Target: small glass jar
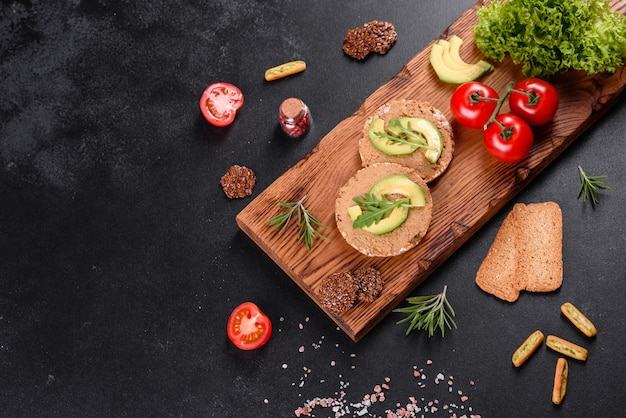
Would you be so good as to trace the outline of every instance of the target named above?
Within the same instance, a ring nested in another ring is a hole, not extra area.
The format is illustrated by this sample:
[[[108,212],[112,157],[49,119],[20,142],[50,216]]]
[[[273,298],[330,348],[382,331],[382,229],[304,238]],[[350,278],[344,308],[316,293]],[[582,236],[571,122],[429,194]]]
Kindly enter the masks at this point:
[[[287,135],[293,138],[299,137],[307,133],[310,128],[311,122],[311,117],[309,109],[303,101],[297,98],[288,98],[282,102],[279,108],[279,121],[282,129]]]

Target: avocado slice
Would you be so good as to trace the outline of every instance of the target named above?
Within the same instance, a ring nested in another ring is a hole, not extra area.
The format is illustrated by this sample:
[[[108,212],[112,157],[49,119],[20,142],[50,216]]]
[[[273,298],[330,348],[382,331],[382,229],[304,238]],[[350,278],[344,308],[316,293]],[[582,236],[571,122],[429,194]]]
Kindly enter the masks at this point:
[[[445,47],[437,43],[432,45],[429,60],[439,79],[444,82],[454,84],[460,84],[474,80],[488,72],[493,71],[494,67],[489,63],[483,60],[474,63],[466,69],[450,68],[444,61],[443,56],[446,52]],[[446,51],[449,55],[450,50]]]
[[[404,175],[400,174],[388,176],[382,179],[371,187],[369,193],[373,194],[379,198],[383,195],[396,194],[400,194],[410,198],[410,202],[413,207],[422,207],[426,205],[425,193],[421,187]]]
[[[462,59],[460,55],[460,49],[463,45],[464,42],[463,39],[456,35],[452,35],[448,40],[449,44],[449,52],[450,60],[455,63],[459,65],[468,64]]]
[[[451,37],[450,41],[445,40],[441,39],[437,43],[443,47],[443,61],[446,66],[451,69],[456,70],[470,70],[472,67],[474,65],[463,61],[460,56],[459,51],[460,46],[456,40],[453,44]]]
[[[399,119],[400,123],[404,128],[409,129],[421,135],[426,139],[428,146],[425,150],[425,156],[428,161],[435,164],[439,158],[443,149],[443,142],[440,131],[435,126],[433,123],[426,119],[420,118],[415,118],[403,117]]]
[[[389,139],[383,136],[378,135],[377,133],[386,134],[385,123],[383,119],[376,117],[372,117],[368,131],[368,136],[375,148],[388,155],[405,155],[413,153],[417,148],[417,146],[396,142]]]
[[[378,134],[383,133],[387,133],[394,136],[403,137],[406,141],[415,142],[415,138],[405,135],[400,128],[396,127],[391,123],[394,119],[390,119],[386,132],[385,129],[385,123],[383,119],[376,117],[372,117],[368,131],[368,135],[374,147],[388,155],[406,155],[414,152],[420,147],[404,143],[394,141]],[[443,146],[443,142],[439,130],[428,120],[421,118],[402,117],[395,120],[405,129],[410,130],[424,137],[428,145],[425,154],[426,158],[432,163],[436,163],[441,153]]]
[[[394,194],[398,194],[409,197],[412,207],[422,207],[426,205],[425,195],[423,189],[404,175],[392,175],[384,178],[372,186],[369,192],[379,198],[385,195]],[[361,229],[376,235],[382,235],[392,231],[404,223],[408,216],[410,207],[396,207],[388,217],[381,219],[378,223],[374,223]],[[348,208],[348,213],[353,221],[362,213],[361,208],[357,205]]]
[[[405,221],[408,216],[409,207],[398,207],[393,210],[389,217],[381,219],[379,222],[359,228],[375,235],[383,235],[392,231],[401,225]],[[361,208],[357,205],[348,208],[349,215],[354,222],[362,212]]]

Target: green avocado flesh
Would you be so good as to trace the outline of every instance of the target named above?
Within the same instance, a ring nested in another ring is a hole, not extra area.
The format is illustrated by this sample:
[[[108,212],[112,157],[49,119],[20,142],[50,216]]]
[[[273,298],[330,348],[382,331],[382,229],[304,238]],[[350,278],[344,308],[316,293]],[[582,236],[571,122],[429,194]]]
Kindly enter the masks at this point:
[[[390,135],[400,137],[406,141],[412,142],[416,142],[415,138],[402,132],[400,128],[392,126],[388,126],[385,132],[385,123],[383,119],[377,117],[373,117],[368,131],[368,135],[374,147],[388,155],[406,155],[411,154],[416,151],[419,147],[415,145],[394,141],[386,137],[379,135],[379,133],[386,133]],[[428,120],[421,118],[416,118],[402,117],[395,120],[405,129],[412,131],[421,136],[426,140],[428,147],[423,149],[425,150],[425,156],[429,162],[436,163],[440,156],[443,146],[443,142],[439,130]]]
[[[384,195],[398,194],[409,197],[412,207],[422,207],[426,205],[426,201],[424,192],[421,187],[403,175],[392,175],[384,178],[372,186],[369,192],[379,198]],[[397,228],[404,223],[408,216],[410,207],[395,207],[389,216],[382,219],[379,222],[360,228],[375,235],[382,235],[390,232]],[[361,208],[357,205],[348,208],[348,213],[353,221],[362,213]]]
[[[469,64],[467,68],[462,69],[449,67],[444,61],[444,53],[450,54],[450,50],[446,51],[443,45],[439,44],[434,44],[431,48],[429,59],[432,66],[440,80],[446,83],[457,84],[462,84],[474,80],[487,73],[493,71],[494,67],[489,63],[483,60],[481,60],[473,64]],[[455,49],[458,45],[454,44]],[[451,49],[453,45],[450,45]]]

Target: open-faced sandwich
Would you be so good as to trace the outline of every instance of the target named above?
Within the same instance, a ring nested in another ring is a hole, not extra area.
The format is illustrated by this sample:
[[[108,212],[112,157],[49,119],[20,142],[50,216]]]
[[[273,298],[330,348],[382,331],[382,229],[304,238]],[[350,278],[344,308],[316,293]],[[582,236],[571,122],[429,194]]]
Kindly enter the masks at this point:
[[[452,127],[443,113],[429,103],[412,100],[394,100],[382,106],[366,121],[359,144],[359,153],[364,167],[383,162],[395,163],[412,168],[427,182],[431,181],[440,176],[448,167],[452,159],[455,147]]]
[[[347,242],[358,251],[368,256],[387,257],[401,254],[414,247],[425,235],[429,227],[432,216],[433,204],[431,193],[426,183],[416,171],[405,166],[393,163],[377,163],[361,169],[340,189],[335,206],[335,216],[338,229]]]

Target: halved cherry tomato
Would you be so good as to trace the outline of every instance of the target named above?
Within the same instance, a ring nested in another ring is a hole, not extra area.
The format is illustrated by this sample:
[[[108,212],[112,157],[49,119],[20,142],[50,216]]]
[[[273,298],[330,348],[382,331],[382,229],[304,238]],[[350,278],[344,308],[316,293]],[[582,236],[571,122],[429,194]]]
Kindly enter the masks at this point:
[[[531,127],[522,119],[518,116],[513,114],[501,114],[495,117],[495,121],[490,123],[485,130],[483,134],[484,143],[489,153],[499,160],[508,163],[518,162],[527,156],[533,144],[534,138]]]
[[[237,347],[243,350],[254,350],[264,345],[270,338],[272,331],[272,324],[268,317],[252,302],[244,302],[233,310],[229,318],[227,325],[227,334],[231,342]]]
[[[546,81],[536,78],[527,78],[514,85],[509,97],[509,104],[512,112],[522,118],[529,124],[533,126],[544,125],[552,120],[557,111],[559,103],[559,97],[557,91],[554,86]]]
[[[200,108],[203,115],[207,121],[216,126],[221,127],[227,126],[233,122],[237,112],[242,106],[244,101],[244,97],[240,89],[229,83],[219,82],[208,86],[203,93],[200,99]]]
[[[482,129],[492,115],[498,103],[499,96],[497,92],[489,86],[479,82],[469,82],[461,85],[456,89],[451,98],[450,106],[452,114],[459,124],[474,129]]]

